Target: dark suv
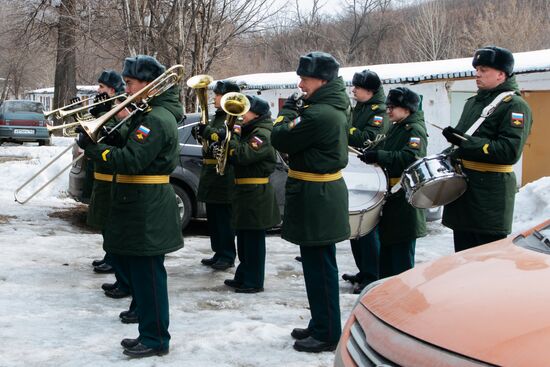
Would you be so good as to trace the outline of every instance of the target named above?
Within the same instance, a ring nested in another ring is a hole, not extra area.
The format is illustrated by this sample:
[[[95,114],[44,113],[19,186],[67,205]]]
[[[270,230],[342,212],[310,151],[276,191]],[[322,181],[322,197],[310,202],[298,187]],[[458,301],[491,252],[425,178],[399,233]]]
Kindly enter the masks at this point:
[[[196,141],[191,133],[192,129],[189,125],[194,125],[200,120],[200,114],[188,114],[179,126],[180,156],[179,164],[171,175],[170,181],[174,188],[182,221],[182,230],[186,227],[191,219],[206,219],[205,204],[196,200],[202,162],[202,146]],[[86,178],[86,160],[84,159],[74,164],[70,172],[69,187],[69,193],[75,200],[87,203],[89,199],[91,186]],[[284,206],[284,193],[287,174],[286,166],[279,156],[275,170],[269,178],[274,187],[278,203],[282,214]],[[73,151],[73,158],[79,153],[80,149],[76,147]],[[90,172],[87,177],[91,177]]]

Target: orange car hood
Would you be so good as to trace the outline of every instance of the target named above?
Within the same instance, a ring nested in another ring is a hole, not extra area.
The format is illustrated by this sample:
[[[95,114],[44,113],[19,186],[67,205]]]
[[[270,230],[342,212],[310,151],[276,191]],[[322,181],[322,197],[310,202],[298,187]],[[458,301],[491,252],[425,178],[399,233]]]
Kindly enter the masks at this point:
[[[380,319],[405,333],[445,349],[496,365],[517,366],[550,366],[550,256],[521,248],[512,244],[511,238],[445,257],[430,263],[419,266],[412,270],[390,279],[364,296],[361,302]]]

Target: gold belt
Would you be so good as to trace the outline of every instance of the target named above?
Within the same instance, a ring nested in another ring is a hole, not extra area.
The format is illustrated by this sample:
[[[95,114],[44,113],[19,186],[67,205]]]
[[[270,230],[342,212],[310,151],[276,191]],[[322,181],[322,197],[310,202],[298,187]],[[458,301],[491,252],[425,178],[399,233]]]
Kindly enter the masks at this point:
[[[266,184],[269,182],[269,178],[265,177],[267,178],[239,178],[235,179],[235,184],[239,185],[252,184]]]
[[[94,172],[94,179],[101,181],[112,182],[113,178],[113,175]]]
[[[298,171],[289,169],[288,173],[288,177],[289,177],[304,181],[317,182],[326,182],[335,181],[342,178],[342,173],[343,172],[339,171],[335,173],[327,174],[322,174],[307,172]]]
[[[400,177],[396,177],[398,178],[391,178],[389,179],[389,183],[391,187],[395,186],[400,181]]]
[[[169,175],[116,175],[116,183],[139,184],[164,184],[169,183]]]
[[[218,163],[219,162],[215,159],[205,159],[207,158],[203,159],[203,164],[208,165],[214,165]]]
[[[472,170],[483,172],[493,172],[506,173],[513,172],[513,166],[511,165],[494,164],[488,163],[478,162],[466,160],[462,159],[462,165],[466,168]]]

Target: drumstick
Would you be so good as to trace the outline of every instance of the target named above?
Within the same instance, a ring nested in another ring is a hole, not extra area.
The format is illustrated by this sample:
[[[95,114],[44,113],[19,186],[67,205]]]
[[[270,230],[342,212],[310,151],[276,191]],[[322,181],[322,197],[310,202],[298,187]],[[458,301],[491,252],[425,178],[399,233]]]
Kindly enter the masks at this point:
[[[363,154],[363,153],[356,149],[350,146],[347,147],[349,152],[359,155]]]
[[[459,138],[465,141],[467,141],[469,140],[465,137],[461,135],[454,133],[452,134]],[[436,128],[441,129],[439,130],[444,130],[444,128],[433,123],[429,122],[427,122],[431,125]]]

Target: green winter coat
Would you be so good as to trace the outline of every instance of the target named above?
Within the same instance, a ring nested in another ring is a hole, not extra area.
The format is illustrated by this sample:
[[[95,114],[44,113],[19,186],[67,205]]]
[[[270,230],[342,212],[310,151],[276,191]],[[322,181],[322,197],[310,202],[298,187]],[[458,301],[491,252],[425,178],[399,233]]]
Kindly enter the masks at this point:
[[[226,204],[231,202],[232,194],[234,183],[234,176],[233,167],[226,165],[224,175],[217,174],[215,164],[203,162],[197,196],[198,200],[208,203],[217,204]],[[207,142],[208,146],[212,143],[211,136],[215,133],[217,134],[221,129],[225,130],[225,126],[224,122],[226,118],[226,114],[223,110],[218,109],[215,114],[213,120],[208,123],[202,134],[202,138]],[[203,148],[203,157],[206,161],[214,159],[213,152],[209,148],[206,152]]]
[[[460,119],[456,128],[462,132],[466,132],[480,116],[483,108],[487,106],[499,94],[505,91],[515,91],[516,95],[501,102],[493,113],[486,119],[472,136],[468,136],[468,141],[462,142],[460,148],[453,153],[454,157],[471,161],[504,165],[513,165],[518,161],[532,126],[532,116],[531,109],[520,95],[515,76],[511,78],[492,90],[481,90],[467,101]],[[516,178],[514,173],[482,172],[464,168],[468,183],[467,190],[460,198],[444,207],[442,224],[454,230],[502,235],[510,234],[513,217],[515,194],[517,190]]]
[[[233,133],[229,147],[230,154],[229,161],[234,168],[236,183],[239,179],[248,178],[268,178],[275,168],[276,162],[276,153],[271,143],[271,133],[273,125],[269,115],[263,115],[241,127],[241,136]],[[270,182],[266,184],[235,184],[232,202],[232,226],[238,230],[257,230],[270,228],[280,223],[281,217],[277,203],[274,189]]]
[[[283,108],[279,114],[272,133],[272,144],[278,150],[288,154],[290,169],[303,172],[322,174],[336,173],[346,167],[348,160],[347,144],[348,136],[348,118],[350,106],[344,83],[340,77],[322,86],[305,101],[305,105],[300,115],[295,111]],[[282,238],[299,245],[328,245],[350,238],[348,199],[348,191],[343,178],[328,182],[315,182],[301,180],[289,177],[286,182],[285,209],[282,230]]]
[[[87,224],[95,228],[103,229],[108,219],[111,206],[111,190],[112,182],[95,179],[93,181],[93,186],[88,209],[87,220]],[[102,162],[93,162],[94,171],[100,174],[113,175],[113,171]],[[127,122],[119,127],[118,130],[123,138],[123,139],[127,138],[128,130]],[[111,118],[104,126],[108,128],[112,128],[118,124],[117,120]]]
[[[175,251],[183,246],[179,213],[173,188],[169,183],[159,184],[134,184],[117,182],[112,185],[112,204],[110,218],[105,227],[104,248],[106,252],[122,255],[141,256],[155,256]],[[102,144],[90,144],[86,149],[86,155],[97,162],[101,162],[117,175],[170,175],[177,165],[180,150],[178,138],[177,123],[183,115],[183,108],[179,101],[179,90],[174,87],[151,100],[148,109],[137,113],[130,119],[127,140],[124,147],[120,148]]]
[[[371,99],[365,102],[357,102],[353,110],[352,115],[351,127],[349,131],[349,145],[355,147],[360,148],[364,147],[364,143],[368,140],[374,141],[377,135],[381,135],[386,134],[390,126],[386,110],[384,89],[381,86]]]
[[[419,159],[426,156],[427,146],[427,134],[423,112],[419,111],[410,115],[404,120],[391,126],[384,141],[377,147],[379,165],[386,170],[390,179],[398,179],[406,168]],[[403,190],[399,190],[397,193],[388,195],[387,199],[382,209],[382,215],[378,226],[381,244],[385,246],[412,240],[426,235],[425,210],[415,208],[408,203]]]

